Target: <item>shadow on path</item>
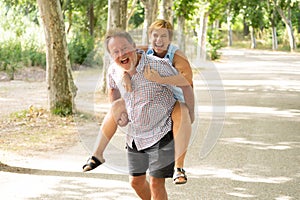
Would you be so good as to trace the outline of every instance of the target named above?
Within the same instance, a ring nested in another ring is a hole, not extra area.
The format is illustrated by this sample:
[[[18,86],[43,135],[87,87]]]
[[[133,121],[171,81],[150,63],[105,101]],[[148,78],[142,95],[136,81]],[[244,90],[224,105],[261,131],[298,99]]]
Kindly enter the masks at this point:
[[[7,164],[0,162],[0,171],[5,172],[34,175],[51,176],[70,177],[92,178],[97,178],[113,180],[128,181],[128,175],[124,174],[105,174],[95,173],[87,172],[89,173],[77,172],[66,171],[50,170],[35,169],[29,168],[19,167],[7,165]]]

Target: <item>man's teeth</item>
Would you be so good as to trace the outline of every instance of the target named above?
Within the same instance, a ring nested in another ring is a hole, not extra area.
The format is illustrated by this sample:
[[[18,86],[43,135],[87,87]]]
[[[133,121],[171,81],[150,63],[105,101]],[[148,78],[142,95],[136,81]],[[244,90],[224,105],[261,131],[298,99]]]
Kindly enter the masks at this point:
[[[128,60],[128,58],[123,58],[125,59],[121,59],[121,63],[123,63],[123,64],[127,62]]]

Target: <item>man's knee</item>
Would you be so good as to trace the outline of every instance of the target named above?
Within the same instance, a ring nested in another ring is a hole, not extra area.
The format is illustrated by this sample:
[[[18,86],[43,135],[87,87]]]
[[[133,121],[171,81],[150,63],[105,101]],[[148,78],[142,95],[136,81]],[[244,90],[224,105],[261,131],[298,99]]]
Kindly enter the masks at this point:
[[[165,181],[165,179],[163,178],[159,178],[151,177],[150,180],[150,188],[156,189],[159,188],[164,187]]]
[[[142,176],[131,176],[129,181],[132,188],[139,188],[143,185],[145,184],[146,178],[143,174]]]

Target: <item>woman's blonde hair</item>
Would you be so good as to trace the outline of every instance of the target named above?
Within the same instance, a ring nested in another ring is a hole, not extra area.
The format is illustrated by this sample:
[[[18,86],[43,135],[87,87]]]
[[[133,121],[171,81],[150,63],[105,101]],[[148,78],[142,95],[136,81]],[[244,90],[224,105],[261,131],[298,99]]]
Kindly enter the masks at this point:
[[[169,35],[170,40],[172,40],[173,34],[173,28],[172,24],[168,21],[163,19],[158,19],[156,20],[150,25],[149,30],[149,34],[151,34],[153,30],[158,30],[156,29],[164,28],[168,29]]]

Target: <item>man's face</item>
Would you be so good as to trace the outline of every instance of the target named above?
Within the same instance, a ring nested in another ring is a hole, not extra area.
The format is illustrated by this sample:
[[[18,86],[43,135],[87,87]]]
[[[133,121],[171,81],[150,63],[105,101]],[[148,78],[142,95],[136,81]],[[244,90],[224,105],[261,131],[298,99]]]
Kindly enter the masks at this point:
[[[111,56],[116,63],[118,65],[125,70],[125,71],[130,72],[134,70],[136,65],[137,65],[137,56],[135,47],[133,44],[129,43],[127,39],[123,37],[114,37],[113,39],[112,37],[108,43],[108,48]]]
[[[150,42],[153,49],[159,57],[160,56],[164,56],[164,55],[167,51],[168,45],[169,45],[171,41],[170,40],[168,29],[164,28],[159,28],[161,29],[156,29],[151,32],[150,37]]]

